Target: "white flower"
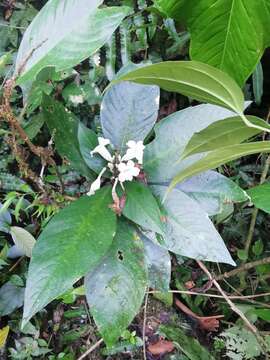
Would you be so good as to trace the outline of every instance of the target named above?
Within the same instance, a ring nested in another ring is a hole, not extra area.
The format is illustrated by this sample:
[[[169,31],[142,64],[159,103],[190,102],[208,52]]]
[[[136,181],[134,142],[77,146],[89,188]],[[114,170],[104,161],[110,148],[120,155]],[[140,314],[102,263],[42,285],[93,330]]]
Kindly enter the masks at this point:
[[[137,167],[135,167],[135,163],[133,161],[129,160],[127,163],[121,162],[117,167],[119,171],[119,175],[118,177],[120,182],[122,183],[126,181],[132,181],[134,176],[135,177],[138,176],[140,172],[140,169]]]
[[[113,159],[110,153],[106,147],[106,146],[110,144],[110,140],[109,139],[105,139],[101,137],[98,137],[98,139],[99,145],[92,151],[91,152],[91,156],[96,153],[100,154],[103,158],[109,162],[112,162],[113,160]]]
[[[143,162],[143,153],[145,146],[144,146],[142,141],[134,142],[136,141],[131,140],[127,143],[128,149],[125,155],[123,156],[122,161],[127,161],[133,159],[137,159],[139,164],[142,164]]]
[[[94,195],[96,191],[100,189],[101,185],[101,178],[104,173],[106,170],[105,166],[100,173],[98,177],[91,185],[89,192],[88,191],[87,195],[90,196]]]

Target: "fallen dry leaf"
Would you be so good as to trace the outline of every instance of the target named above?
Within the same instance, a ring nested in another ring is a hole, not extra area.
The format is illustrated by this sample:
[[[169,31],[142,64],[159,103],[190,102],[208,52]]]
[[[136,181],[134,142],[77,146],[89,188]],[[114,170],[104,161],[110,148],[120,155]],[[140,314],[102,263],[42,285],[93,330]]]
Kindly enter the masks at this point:
[[[174,349],[175,348],[173,342],[164,340],[159,340],[157,343],[149,345],[148,347],[148,351],[153,355],[159,355],[172,352]]]

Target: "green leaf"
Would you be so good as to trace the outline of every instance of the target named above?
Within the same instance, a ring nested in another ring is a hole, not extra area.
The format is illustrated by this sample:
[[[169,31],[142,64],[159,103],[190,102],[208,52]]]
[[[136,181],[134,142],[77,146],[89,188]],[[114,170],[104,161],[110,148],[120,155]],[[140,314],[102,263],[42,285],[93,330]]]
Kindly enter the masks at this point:
[[[192,59],[200,61],[216,67],[224,71],[234,78],[241,87],[254,70],[265,49],[270,43],[267,20],[270,14],[270,8],[267,1],[247,0],[235,1],[237,0],[199,0],[195,3],[191,1],[186,1],[170,0],[167,6],[168,0],[157,0],[159,7],[170,17],[185,21],[191,34],[191,45],[190,54]]]
[[[125,82],[112,86],[106,93],[101,105],[101,121],[104,137],[109,139],[116,149],[122,152],[126,149],[126,143],[130,140],[138,141],[144,139],[152,129],[157,119],[158,113],[160,92],[157,86],[140,85],[128,82]]]
[[[200,344],[198,340],[191,336],[186,334],[180,327],[175,327],[168,325],[160,325],[159,330],[165,337],[174,342],[178,344],[182,352],[191,360],[214,360],[211,354]]]
[[[255,187],[248,190],[247,191],[248,194],[251,198],[252,203],[258,208],[266,212],[266,213],[270,213],[270,183],[265,183],[263,184]]]
[[[211,216],[222,213],[226,205],[230,204],[243,202],[249,200],[249,197],[245,191],[241,189],[238,185],[228,178],[214,171],[208,171],[200,174],[196,176],[192,177],[181,183],[177,184],[177,188],[185,193],[190,197],[191,197],[199,203],[200,207],[206,211],[209,216]]]
[[[139,235],[143,241],[145,254],[145,259],[148,269],[148,285],[150,288],[164,292],[166,292],[170,289],[171,271],[171,260],[169,252],[165,249],[157,245],[151,241],[148,237],[141,233]]]
[[[116,229],[116,216],[109,207],[112,201],[111,196],[111,187],[105,187],[97,192],[94,196],[88,197],[89,196],[82,197],[59,212],[49,223],[41,234],[34,248],[29,268],[26,288],[24,314],[23,319],[23,325],[27,323],[31,317],[45,306],[51,301],[71,288],[73,284],[89,271],[96,267],[111,245]]]
[[[2,209],[3,206],[0,202],[0,231],[9,233],[8,232],[10,231],[10,226],[12,221],[10,213],[5,209]]]
[[[249,155],[257,153],[266,153],[270,152],[270,141],[262,141],[258,142],[253,142],[251,143],[234,145],[215,150],[210,152],[204,157],[185,169],[175,176],[170,185],[171,190],[176,184],[185,180],[190,177],[210,169],[213,169],[230,161],[234,160],[243,156]]]
[[[165,228],[163,237],[164,242],[160,245],[177,254],[199,260],[228,263],[228,264],[235,265],[221,237],[208,217],[207,213],[199,206],[197,202],[178,189],[174,188],[167,196],[163,204],[165,220],[164,225]],[[154,193],[161,201],[168,190],[166,186],[150,186]]]
[[[134,227],[123,221],[119,221],[115,239],[105,258],[100,263],[98,267],[93,271],[88,273],[85,279],[86,294],[91,313],[107,346],[111,347],[117,340],[139,311],[143,300],[147,284],[147,271],[144,259],[144,253],[143,244],[138,236]]]
[[[81,174],[94,181],[94,177],[90,169],[89,169],[82,156],[80,150],[78,138],[78,129],[79,123],[76,117],[72,113],[67,111],[66,109],[61,103],[54,100],[48,96],[44,96],[43,107],[44,114],[46,122],[53,137],[57,150],[62,157],[66,157],[70,162],[72,167],[76,170]]]
[[[157,85],[166,91],[177,92],[203,102],[209,103],[227,108],[239,114],[242,114],[244,103],[244,98],[241,90],[232,78],[225,73],[211,66],[195,61],[168,61],[150,65],[134,70],[112,82],[113,83],[125,80],[133,81],[137,83]]]
[[[5,316],[10,314],[15,310],[23,305],[24,292],[24,288],[22,287],[18,287],[14,285],[10,282],[6,282],[0,289],[0,317]]]
[[[155,127],[156,138],[150,144],[146,146],[144,153],[144,169],[150,182],[159,183],[170,181],[180,171],[200,158],[202,155],[195,155],[181,161],[179,161],[188,143],[194,134],[206,128],[213,123],[219,120],[228,118],[234,115],[231,111],[214,105],[204,104],[185,109],[177,112],[160,121]]]
[[[20,227],[14,226],[10,227],[10,232],[13,240],[17,248],[25,255],[29,257],[33,256],[32,255],[32,251],[36,243],[36,241],[34,237],[26,230]]]
[[[254,313],[260,318],[268,322],[270,322],[270,309],[256,309],[251,311],[253,312],[251,313]]]
[[[259,62],[256,67],[254,72],[252,76],[253,91],[256,104],[260,106],[263,94],[264,77],[263,70],[261,62]]]
[[[37,74],[44,68],[50,66],[54,66],[57,72],[71,68],[81,62],[94,53],[107,42],[122,20],[128,14],[130,9],[126,7],[116,7],[97,9],[97,7],[103,3],[103,0],[49,0],[31,23],[24,35],[19,50],[16,62],[16,73],[22,69],[18,82],[19,85],[29,81],[34,80]]]
[[[247,127],[246,125],[240,117],[233,117],[218,121],[212,124],[206,128],[199,132],[195,133],[189,142],[182,155],[182,158],[198,153],[214,150],[232,145],[240,144],[240,143],[261,132],[258,128]],[[270,129],[270,126],[266,122],[261,119],[254,116],[247,116],[247,119],[252,123],[258,126],[262,127],[266,127]]]
[[[161,219],[161,213],[157,202],[150,190],[150,189],[143,184],[138,182],[128,182],[125,184],[126,196],[126,200],[124,208],[123,213],[125,217],[146,229],[162,234],[163,232],[163,225]]]
[[[100,155],[96,154],[93,156],[91,156],[91,152],[98,144],[98,140],[97,136],[94,131],[91,130],[81,123],[80,122],[78,129],[78,138],[80,149],[80,151],[85,162],[91,170],[95,171],[98,175],[105,166],[106,168],[106,162]]]

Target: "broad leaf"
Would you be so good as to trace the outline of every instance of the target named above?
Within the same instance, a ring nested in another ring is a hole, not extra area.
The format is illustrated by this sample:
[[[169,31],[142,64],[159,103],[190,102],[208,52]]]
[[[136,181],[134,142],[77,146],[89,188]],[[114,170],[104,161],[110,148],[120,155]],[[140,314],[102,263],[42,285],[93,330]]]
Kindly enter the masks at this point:
[[[242,114],[244,103],[244,98],[241,90],[235,82],[225,73],[211,66],[195,61],[168,61],[150,65],[134,70],[114,81],[113,83],[123,80],[133,81],[137,83],[157,85],[166,91],[177,92],[190,97],[199,101],[221,106],[240,114]]]
[[[35,245],[36,241],[34,237],[26,230],[20,227],[14,226],[10,227],[10,232],[13,240],[16,246],[20,252],[29,257],[33,256],[32,255],[32,251]]]
[[[162,246],[175,253],[184,256],[199,260],[227,263],[233,265],[235,265],[222,239],[209,218],[206,212],[199,206],[197,202],[178,189],[173,189],[166,198],[163,205],[165,216],[165,227]],[[153,193],[162,200],[167,192],[167,186],[152,186]]]
[[[251,197],[251,202],[258,208],[268,213],[270,213],[270,183],[267,183],[263,184],[247,190],[248,195]]]
[[[168,291],[170,287],[171,273],[171,260],[169,252],[165,249],[157,245],[151,240],[143,234],[141,233],[138,235],[141,237],[144,244],[145,258],[146,263],[148,268],[148,284],[150,288],[164,292]]]
[[[12,221],[10,213],[7,210],[3,209],[2,210],[2,205],[0,202],[0,231],[5,232],[9,232],[10,230],[10,226]]]
[[[11,314],[12,312],[23,305],[24,293],[25,288],[16,286],[10,282],[6,282],[0,289],[0,317]]]
[[[91,150],[93,150],[98,144],[98,140],[97,136],[94,131],[91,130],[81,123],[80,122],[78,129],[78,139],[79,143],[80,151],[85,162],[89,167],[91,169],[97,173],[98,175],[102,169],[106,166],[106,162],[100,155],[96,154],[93,156],[91,156]]]
[[[255,142],[244,144],[233,145],[219,149],[209,152],[206,156],[192,164],[192,165],[186,168],[177,175],[175,176],[170,185],[170,188],[173,188],[177,183],[181,182],[190,177],[210,169],[213,169],[230,161],[234,160],[243,156],[249,155],[257,153],[270,153],[270,141],[261,141],[259,142]]]
[[[254,70],[265,49],[270,43],[267,18],[269,20],[270,12],[270,8],[266,1],[248,0],[234,1],[236,0],[199,0],[195,2],[187,0],[186,1],[170,0],[156,0],[159,9],[165,13],[170,17],[185,21],[191,34],[191,47],[190,54],[192,59],[200,61],[216,67],[226,72],[236,80],[241,87]]]
[[[109,206],[112,201],[111,196],[111,187],[105,187],[94,195],[90,197],[86,196],[79,199],[59,212],[49,223],[41,234],[34,248],[29,268],[26,290],[23,324],[27,323],[31,317],[45,306],[51,301],[71,288],[73,284],[89,271],[97,265],[108,250],[111,245],[116,229],[116,220],[115,215]]]
[[[127,182],[125,185],[126,195],[126,199],[124,208],[123,213],[125,217],[146,229],[162,234],[163,232],[163,224],[161,220],[161,215],[159,207],[157,202],[155,198],[152,194],[149,188],[143,184],[139,182]]]
[[[44,114],[46,123],[48,126],[53,137],[57,150],[62,157],[66,157],[70,162],[71,166],[81,174],[94,181],[94,177],[90,169],[89,169],[82,156],[80,150],[78,138],[78,129],[79,123],[76,117],[72,113],[67,111],[61,103],[54,100],[48,96],[44,96],[43,107]]]
[[[29,81],[34,80],[39,71],[48,66],[54,66],[56,71],[60,71],[71,68],[85,59],[95,52],[108,41],[112,34],[130,10],[126,7],[116,7],[97,9],[98,6],[103,3],[103,0],[50,0],[37,15],[30,25],[25,33],[20,46],[16,62],[16,72],[22,70],[21,75],[18,80],[18,85]]]
[[[226,205],[235,203],[242,202],[249,200],[249,197],[246,192],[241,189],[238,185],[228,178],[222,175],[217,172],[211,171],[207,171],[191,178],[181,183],[177,184],[177,188],[185,193],[190,197],[191,197],[199,203],[200,207],[206,211],[209,216],[211,216],[222,213],[223,210]]]
[[[157,119],[159,106],[159,100],[160,92],[157,86],[140,85],[128,82],[124,82],[113,86],[106,92],[101,105],[101,121],[104,137],[109,139],[116,149],[122,152],[125,150],[126,144],[129,140],[139,141],[144,139],[152,129]]]
[[[253,136],[254,136],[261,132],[258,128],[254,128],[248,127],[246,125],[240,117],[234,117],[218,121],[212,124],[208,127],[199,132],[195,133],[189,142],[183,154],[182,153],[182,158],[195,154],[218,149],[227,146],[239,144]],[[270,130],[270,126],[266,122],[261,119],[254,116],[248,116],[247,119],[252,123],[261,127],[268,127]]]
[[[118,339],[140,309],[144,296],[147,285],[147,271],[144,259],[144,253],[143,244],[138,236],[134,227],[123,221],[119,221],[115,238],[113,243],[106,256],[95,270],[88,273],[85,279],[86,294],[91,313],[107,346],[112,346]]]
[[[202,130],[218,120],[225,119],[234,116],[232,112],[220,107],[214,105],[204,104],[185,109],[177,112],[160,121],[155,127],[156,138],[148,145],[146,147],[144,155],[144,169],[147,173],[148,181],[156,183],[170,181],[178,172],[198,159],[201,155],[192,156],[185,160],[179,161],[188,143],[194,134]]]

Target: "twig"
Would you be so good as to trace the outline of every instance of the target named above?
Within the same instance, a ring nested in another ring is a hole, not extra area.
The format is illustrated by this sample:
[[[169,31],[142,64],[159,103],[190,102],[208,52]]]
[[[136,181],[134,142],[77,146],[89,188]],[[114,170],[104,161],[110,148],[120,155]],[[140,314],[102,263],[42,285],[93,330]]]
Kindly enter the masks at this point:
[[[233,270],[217,276],[214,278],[218,281],[220,281],[236,275],[240,273],[240,272],[244,272],[249,270],[255,267],[262,265],[269,264],[270,262],[270,257],[268,257],[263,259],[247,263]]]
[[[217,298],[224,299],[224,296],[220,295],[204,293],[195,292],[191,291],[179,290],[170,290],[167,292],[175,294],[194,295],[200,296],[207,297]],[[241,295],[243,296],[237,295],[227,295],[228,298],[232,300],[241,300],[243,301],[256,298],[270,296],[270,292],[266,293],[250,295]],[[156,290],[152,290],[154,291],[149,291],[148,294],[154,294],[161,293],[163,292]]]
[[[266,356],[268,352],[267,348],[267,345],[264,340],[259,333],[256,327],[252,324],[250,322],[247,318],[242,312],[231,300],[223,290],[217,281],[211,274],[204,264],[200,261],[197,261],[198,265],[213,283],[224,299],[228,304],[233,312],[235,312],[243,321],[246,325],[247,327],[255,336],[262,349],[265,353]]]
[[[85,358],[91,353],[95,350],[103,343],[103,339],[101,339],[90,348],[82,355],[76,360],[81,360]]]
[[[149,296],[149,292],[147,292],[145,298],[144,313],[143,326],[143,330],[142,334],[143,338],[143,352],[144,360],[147,360],[146,349],[146,330],[147,314],[148,300]]]

